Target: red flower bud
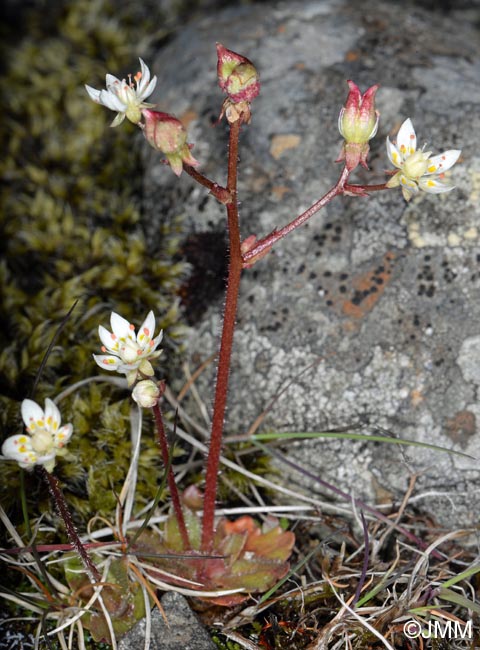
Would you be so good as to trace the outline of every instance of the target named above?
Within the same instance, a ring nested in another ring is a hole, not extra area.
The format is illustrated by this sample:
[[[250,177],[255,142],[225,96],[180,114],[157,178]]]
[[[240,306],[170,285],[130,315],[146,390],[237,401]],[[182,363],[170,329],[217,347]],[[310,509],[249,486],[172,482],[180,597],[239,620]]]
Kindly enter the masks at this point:
[[[245,57],[225,48],[222,44],[216,43],[218,60],[217,67],[217,73],[220,87],[229,97],[232,102],[236,103],[245,101],[250,102],[259,94],[260,86],[257,70],[251,61]]]
[[[351,171],[359,164],[368,169],[366,161],[369,150],[368,141],[377,133],[379,114],[375,109],[375,94],[379,85],[372,86],[362,95],[358,87],[353,81],[349,80],[348,84],[350,89],[345,106],[340,110],[338,125],[339,130],[345,141],[340,155],[337,161],[345,160],[347,167]]]
[[[148,109],[141,110],[145,120],[143,129],[145,137],[151,146],[165,154],[168,161],[172,169],[177,176],[181,174],[184,163],[196,167],[199,163],[192,155],[190,151],[190,147],[187,143],[187,133],[181,122],[173,116],[165,113]]]

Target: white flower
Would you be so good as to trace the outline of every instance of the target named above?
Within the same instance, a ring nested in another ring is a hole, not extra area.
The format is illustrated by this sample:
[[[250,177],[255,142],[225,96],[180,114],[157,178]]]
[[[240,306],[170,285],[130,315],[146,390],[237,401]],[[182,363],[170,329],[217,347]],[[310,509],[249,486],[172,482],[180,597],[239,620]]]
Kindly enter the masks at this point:
[[[45,402],[45,410],[32,400],[28,399],[23,400],[21,407],[22,417],[28,433],[9,437],[5,441],[2,446],[2,454],[5,458],[17,461],[21,468],[32,469],[34,465],[43,465],[47,471],[51,472],[55,465],[55,456],[60,455],[65,455],[66,451],[64,447],[71,437],[73,430],[72,424],[61,425],[61,415],[53,401],[47,398]]]
[[[455,187],[440,180],[445,172],[455,164],[461,154],[461,150],[450,150],[438,155],[431,157],[431,152],[426,152],[422,149],[417,149],[416,136],[411,120],[407,118],[401,126],[397,135],[396,145],[390,142],[388,136],[386,141],[388,157],[392,164],[400,170],[387,182],[387,187],[394,187],[401,186],[404,197],[408,202],[420,190],[433,194],[451,191]]]
[[[138,124],[141,119],[141,109],[156,106],[145,102],[144,101],[153,91],[157,82],[157,77],[150,78],[150,70],[141,58],[139,58],[141,69],[134,77],[132,82],[130,74],[128,82],[125,79],[121,80],[110,74],[106,74],[106,90],[97,90],[87,85],[85,87],[90,97],[93,101],[106,107],[118,113],[111,125],[113,127],[120,125],[126,117],[133,123]]]
[[[139,374],[148,377],[153,376],[154,372],[150,360],[159,357],[162,351],[156,349],[160,343],[163,335],[162,330],[157,337],[153,338],[155,327],[155,318],[151,310],[141,326],[136,336],[134,326],[113,311],[110,318],[112,333],[100,325],[98,332],[103,345],[102,351],[109,354],[101,355],[93,355],[96,362],[99,366],[107,370],[126,374],[129,387],[134,384]]]

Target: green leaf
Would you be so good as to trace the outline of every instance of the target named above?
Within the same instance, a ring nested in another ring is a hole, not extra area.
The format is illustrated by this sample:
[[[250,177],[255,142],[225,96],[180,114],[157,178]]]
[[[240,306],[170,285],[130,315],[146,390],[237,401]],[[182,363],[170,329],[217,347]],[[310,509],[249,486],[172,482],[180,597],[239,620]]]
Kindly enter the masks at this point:
[[[277,441],[288,440],[327,438],[340,439],[361,440],[373,442],[383,442],[393,444],[410,445],[449,453],[476,460],[473,456],[465,453],[440,446],[408,439],[396,438],[375,434],[365,434],[350,432],[289,432],[279,433],[272,432],[268,433],[261,433],[252,435],[251,440],[256,441],[268,441],[273,440]]]

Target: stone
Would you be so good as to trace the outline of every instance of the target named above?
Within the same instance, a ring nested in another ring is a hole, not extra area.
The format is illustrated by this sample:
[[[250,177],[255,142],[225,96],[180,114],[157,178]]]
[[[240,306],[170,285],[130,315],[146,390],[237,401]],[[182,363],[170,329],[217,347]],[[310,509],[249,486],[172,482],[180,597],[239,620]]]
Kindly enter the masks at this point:
[[[411,116],[419,142],[428,142],[428,150],[462,149],[462,158],[448,176],[457,188],[447,195],[421,195],[407,204],[398,190],[374,193],[368,198],[338,198],[282,242],[242,278],[226,429],[226,434],[243,434],[283,387],[288,387],[264,418],[262,430],[282,432],[322,431],[339,426],[374,434],[379,426],[395,437],[440,445],[470,455],[458,456],[423,448],[345,440],[319,440],[290,443],[284,449],[290,459],[339,488],[374,504],[382,488],[398,503],[413,472],[418,475],[413,502],[448,527],[476,525],[479,501],[480,343],[480,158],[477,147],[480,128],[480,43],[477,10],[444,14],[412,5],[376,0],[366,5],[347,0],[312,0],[235,7],[216,13],[184,28],[161,52],[151,67],[160,80],[151,101],[185,121],[202,173],[225,184],[228,129],[224,121],[212,128],[224,99],[216,83],[216,40],[251,59],[260,71],[261,94],[253,103],[253,122],[241,130],[239,192],[242,237],[266,234],[290,221],[334,185],[341,168],[333,162],[340,152],[341,139],[337,129],[338,113],[347,96],[347,79],[353,79],[362,91],[378,82],[377,106],[381,113],[379,132],[371,142],[370,171],[358,169],[351,182],[381,184],[390,165],[385,152],[385,136],[394,137],[404,119]],[[185,302],[191,324],[189,351],[192,368],[217,350],[223,297],[221,255],[225,245],[225,215],[221,205],[183,173],[179,182],[150,150],[145,183],[145,206],[154,227],[181,214],[187,231],[185,251],[194,250],[191,285],[196,287]],[[282,480],[333,499],[315,483],[282,465]],[[205,404],[211,404],[212,366],[196,383]]]
[[[185,597],[176,592],[167,592],[162,596],[161,601],[168,622],[168,626],[158,608],[152,609],[151,620],[151,637],[150,646],[151,650],[215,650],[216,646],[213,642],[202,624],[189,606]],[[146,619],[143,619],[123,637],[118,644],[118,650],[143,650],[145,645],[146,629]]]

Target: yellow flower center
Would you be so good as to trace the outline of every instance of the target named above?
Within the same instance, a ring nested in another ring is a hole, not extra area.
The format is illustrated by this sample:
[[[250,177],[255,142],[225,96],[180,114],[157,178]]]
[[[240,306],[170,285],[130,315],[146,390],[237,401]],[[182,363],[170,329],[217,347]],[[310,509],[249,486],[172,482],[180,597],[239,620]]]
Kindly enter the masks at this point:
[[[426,173],[428,166],[428,157],[422,150],[418,150],[406,158],[403,167],[403,171],[404,175],[411,179],[418,179]]]

